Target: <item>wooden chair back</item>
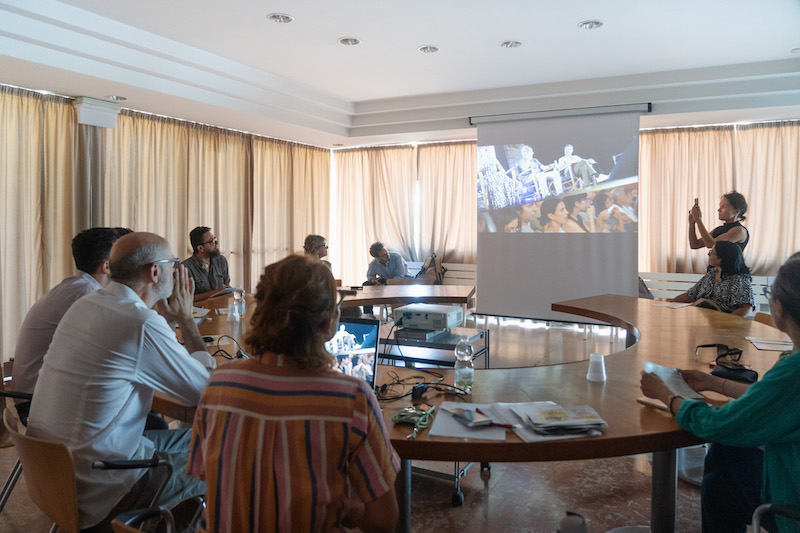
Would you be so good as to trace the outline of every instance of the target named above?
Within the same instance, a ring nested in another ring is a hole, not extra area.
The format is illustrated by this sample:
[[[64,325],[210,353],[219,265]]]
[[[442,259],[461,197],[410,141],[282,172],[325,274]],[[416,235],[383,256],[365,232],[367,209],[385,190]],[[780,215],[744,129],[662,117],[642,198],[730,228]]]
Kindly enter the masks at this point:
[[[754,314],[753,320],[772,327],[776,327],[772,319],[770,314],[759,312]]]
[[[3,417],[4,423],[13,441],[22,464],[28,492],[31,499],[41,511],[57,524],[61,531],[68,533],[79,533],[79,529],[76,482],[72,454],[64,444],[31,437],[22,432],[18,417],[14,408],[5,408]]]

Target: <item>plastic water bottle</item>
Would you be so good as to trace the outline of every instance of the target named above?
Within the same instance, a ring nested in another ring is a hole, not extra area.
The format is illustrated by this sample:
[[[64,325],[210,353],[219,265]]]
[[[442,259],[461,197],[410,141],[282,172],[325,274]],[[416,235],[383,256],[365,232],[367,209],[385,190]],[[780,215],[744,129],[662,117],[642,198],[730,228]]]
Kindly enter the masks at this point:
[[[233,291],[235,315],[236,314],[238,318],[243,318],[245,314],[245,304],[244,291],[241,286],[237,286]]]
[[[462,339],[457,344],[454,350],[456,360],[455,363],[455,386],[466,391],[470,395],[474,384],[474,366],[473,361],[474,349],[472,345],[468,340]]]

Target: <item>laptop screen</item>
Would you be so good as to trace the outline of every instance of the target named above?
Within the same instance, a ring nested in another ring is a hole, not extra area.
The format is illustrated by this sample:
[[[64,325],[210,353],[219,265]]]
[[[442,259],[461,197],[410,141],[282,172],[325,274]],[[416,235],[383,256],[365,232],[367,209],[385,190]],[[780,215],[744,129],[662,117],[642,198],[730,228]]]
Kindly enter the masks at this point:
[[[374,389],[378,356],[380,321],[375,319],[369,319],[341,317],[339,323],[338,330],[331,340],[325,343],[325,347],[336,359],[335,369],[348,375],[364,379]]]

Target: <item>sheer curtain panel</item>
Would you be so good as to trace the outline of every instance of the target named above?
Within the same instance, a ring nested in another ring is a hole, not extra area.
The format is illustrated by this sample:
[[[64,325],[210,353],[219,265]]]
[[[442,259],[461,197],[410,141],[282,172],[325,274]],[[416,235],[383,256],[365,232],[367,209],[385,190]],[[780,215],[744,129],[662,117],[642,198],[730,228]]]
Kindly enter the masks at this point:
[[[418,147],[418,176],[421,192],[420,223],[420,257],[424,258],[435,252],[442,261],[458,263],[477,263],[477,190],[476,175],[477,142],[423,144]]]

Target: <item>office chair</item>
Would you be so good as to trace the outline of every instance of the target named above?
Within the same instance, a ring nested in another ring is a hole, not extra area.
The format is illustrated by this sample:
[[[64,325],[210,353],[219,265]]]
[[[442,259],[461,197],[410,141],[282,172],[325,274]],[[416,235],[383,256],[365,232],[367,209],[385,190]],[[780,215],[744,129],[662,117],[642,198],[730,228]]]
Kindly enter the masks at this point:
[[[772,327],[776,327],[772,319],[770,314],[761,312],[757,312],[753,317],[753,320]]]
[[[113,519],[111,523],[114,533],[141,533],[137,526],[142,523],[158,516],[164,525],[163,533],[173,533],[176,531],[174,519],[170,511],[162,507],[150,507],[150,508],[128,511],[119,515]]]
[[[753,514],[751,527],[754,532],[760,532],[761,522],[764,515],[769,513],[786,517],[798,522],[800,522],[800,506],[785,504],[763,504],[756,508]]]
[[[27,488],[30,498],[39,509],[54,522],[51,532],[62,531],[69,533],[80,533],[75,472],[71,451],[62,443],[28,436],[17,415],[16,409],[7,407],[4,411],[3,418],[4,424],[16,446],[21,464],[24,469]],[[152,500],[156,502],[172,473],[171,464],[163,458],[137,461],[95,461],[92,468],[105,469],[123,469],[165,467],[168,475],[160,485]]]

